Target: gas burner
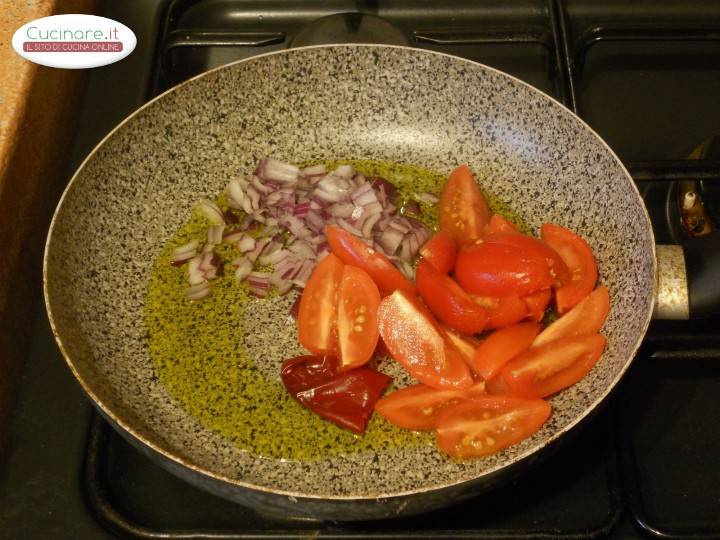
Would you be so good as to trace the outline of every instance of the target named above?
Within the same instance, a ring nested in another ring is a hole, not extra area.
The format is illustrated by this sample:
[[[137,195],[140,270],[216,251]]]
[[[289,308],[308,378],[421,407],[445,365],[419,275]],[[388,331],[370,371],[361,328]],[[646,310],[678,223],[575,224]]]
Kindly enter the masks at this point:
[[[320,18],[304,26],[290,41],[290,47],[296,47],[312,45],[347,43],[367,43],[397,45],[409,45],[410,41],[404,32],[388,21],[378,16],[354,12],[335,14]]]

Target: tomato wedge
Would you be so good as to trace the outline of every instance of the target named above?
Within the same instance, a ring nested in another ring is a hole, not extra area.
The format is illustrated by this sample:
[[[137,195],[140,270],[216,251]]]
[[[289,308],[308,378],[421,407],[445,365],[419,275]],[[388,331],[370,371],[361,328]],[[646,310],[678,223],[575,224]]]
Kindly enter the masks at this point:
[[[415,379],[428,386],[441,389],[451,388],[462,389],[471,386],[473,381],[470,371],[455,347],[429,311],[414,295],[402,290],[398,290],[382,300],[378,310],[378,322],[380,335],[392,357],[406,368]]]
[[[596,334],[566,337],[551,341],[529,350],[515,358],[505,365],[501,373],[506,384],[512,393],[524,397],[546,397],[574,384],[584,377],[598,361],[602,354],[606,341],[603,335]]]
[[[447,337],[456,348],[461,355],[466,364],[473,370],[474,369],[472,364],[476,348],[480,345],[480,340],[472,336],[463,334],[447,326],[443,326],[443,330],[445,331]]]
[[[444,410],[437,419],[437,443],[441,450],[455,458],[479,457],[492,454],[528,438],[542,426],[551,414],[551,405],[542,399],[528,400],[510,396],[486,396],[475,398]]]
[[[297,321],[299,341],[307,349],[317,355],[334,355],[337,347],[336,334],[337,308],[337,293],[341,282],[344,266],[341,260],[331,253],[321,261],[315,268],[309,279],[301,297]]]
[[[356,433],[363,433],[373,410],[374,405],[390,382],[390,377],[366,367],[340,372],[339,360],[330,356],[300,356],[284,362],[281,372],[281,379],[288,392],[300,403],[320,416]]]
[[[598,274],[596,262],[591,248],[585,240],[571,231],[555,224],[542,224],[541,229],[541,236],[543,241],[559,254],[569,269],[571,276],[570,283],[556,289],[556,305],[558,314],[562,315],[574,306],[594,289]]]
[[[571,281],[571,277],[569,269],[559,254],[550,247],[540,240],[526,235],[514,233],[497,233],[488,235],[484,238],[484,242],[515,246],[527,254],[533,257],[545,260],[549,268],[555,279],[553,285],[557,287],[568,285]]]
[[[514,295],[523,296],[552,285],[554,279],[545,260],[526,250],[513,245],[483,242],[482,244],[464,248],[459,253],[456,261],[455,274],[458,281],[464,290],[477,295],[499,297]]]
[[[540,322],[544,318],[545,312],[552,298],[552,294],[550,289],[543,289],[534,293],[527,295],[522,298],[528,310],[528,318],[536,322]]]
[[[467,165],[461,165],[452,172],[443,189],[439,204],[439,213],[440,229],[451,234],[459,246],[473,243],[482,237],[485,225],[489,222],[489,211],[487,203],[474,176]]]
[[[379,335],[377,327],[377,311],[380,301],[380,294],[378,288],[367,273],[361,269],[348,265],[343,270],[339,293],[337,313],[337,329],[339,356],[342,371],[360,366],[368,362],[372,357],[376,347]]]
[[[446,231],[442,230],[438,232],[420,248],[419,252],[423,259],[427,261],[439,272],[443,274],[448,274],[454,266],[456,255],[456,244],[451,234]]]
[[[493,214],[488,224],[485,228],[485,235],[500,233],[508,233],[521,234],[519,228],[511,221],[498,214]]]
[[[328,242],[333,253],[346,264],[352,265],[361,268],[367,272],[382,292],[389,294],[398,289],[405,290],[412,293],[415,289],[414,285],[388,260],[386,256],[367,246],[363,241],[344,230],[330,224],[326,229]]]
[[[486,381],[492,380],[507,362],[530,347],[541,328],[539,324],[531,322],[526,322],[510,326],[496,331],[482,341],[475,351],[472,365],[475,371]]]
[[[465,291],[450,277],[437,271],[428,261],[421,260],[416,269],[416,286],[425,303],[439,320],[452,328],[464,333],[471,334],[479,333],[485,328],[488,318],[487,311],[471,299]]]
[[[420,384],[398,390],[380,399],[375,405],[375,411],[393,424],[406,429],[419,430],[435,429],[438,415],[444,410],[466,400],[485,395],[484,382],[479,382],[465,390],[439,390]]]
[[[598,333],[609,313],[610,303],[609,293],[607,287],[601,285],[577,304],[569,311],[551,324],[539,334],[533,343],[534,347],[540,346],[548,342],[564,337]]]
[[[471,295],[472,299],[482,307],[488,310],[489,318],[488,317],[487,329],[496,329],[520,322],[528,316],[528,308],[526,302],[517,295],[508,296],[499,298],[493,297],[483,297]]]

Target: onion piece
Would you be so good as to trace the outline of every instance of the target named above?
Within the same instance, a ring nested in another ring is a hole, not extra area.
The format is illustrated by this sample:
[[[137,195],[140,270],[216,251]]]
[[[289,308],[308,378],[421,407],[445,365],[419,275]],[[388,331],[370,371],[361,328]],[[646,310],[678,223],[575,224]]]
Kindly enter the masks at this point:
[[[354,211],[355,207],[352,203],[337,203],[329,207],[328,210],[331,216],[339,218],[348,218],[352,216]]]
[[[430,193],[425,192],[418,194],[414,194],[414,198],[419,202],[430,205],[436,204],[440,201],[438,197]]]
[[[247,279],[250,289],[250,293],[258,297],[262,298],[266,297],[269,289],[269,274],[262,272],[252,272],[248,275]]]
[[[196,255],[198,244],[199,246],[199,241],[195,239],[173,250],[170,261],[172,265],[179,266],[185,263]]]
[[[247,278],[252,271],[253,267],[253,262],[245,257],[241,257],[232,261],[232,265],[236,266],[235,277],[241,281]]]
[[[205,298],[210,294],[211,290],[210,286],[208,282],[203,282],[196,284],[192,285],[186,289],[186,298],[196,301]]]
[[[317,164],[319,165],[310,166],[305,168],[301,170],[301,174],[306,177],[317,176],[322,175],[323,177],[326,173],[326,168],[324,164]]]
[[[341,165],[334,170],[332,174],[341,178],[350,179],[354,174],[354,168],[348,164],[344,164],[346,165]]]
[[[379,213],[368,217],[365,221],[362,227],[362,236],[366,238],[372,238],[372,230],[375,225],[381,218],[381,214]]]
[[[316,257],[316,253],[314,249],[306,242],[302,240],[297,240],[292,244],[288,247],[289,251],[305,259],[313,259]]]
[[[190,285],[196,285],[201,283],[205,281],[204,272],[200,269],[200,265],[203,259],[203,256],[195,256],[188,261],[187,273],[188,277],[188,281]]]
[[[208,219],[212,225],[225,225],[224,215],[218,206],[211,201],[204,199],[197,203],[195,207],[202,215]]]
[[[392,228],[387,228],[382,232],[377,240],[386,255],[394,255],[402,242],[404,234]]]
[[[292,183],[296,183],[299,177],[300,169],[294,165],[271,158],[265,158],[260,161],[255,171],[255,175],[264,180],[279,182],[283,184]]]
[[[243,235],[237,242],[237,246],[240,251],[244,253],[251,251],[255,248],[257,242],[254,238],[248,235]]]
[[[217,225],[208,227],[207,232],[207,244],[219,244],[223,242],[223,232],[226,225]]]
[[[343,219],[338,219],[336,224],[348,232],[358,237],[363,237],[362,231],[358,229]]]
[[[278,249],[268,254],[261,256],[259,259],[259,263],[262,265],[274,265],[281,262],[288,257],[291,253],[290,251],[283,249]]]

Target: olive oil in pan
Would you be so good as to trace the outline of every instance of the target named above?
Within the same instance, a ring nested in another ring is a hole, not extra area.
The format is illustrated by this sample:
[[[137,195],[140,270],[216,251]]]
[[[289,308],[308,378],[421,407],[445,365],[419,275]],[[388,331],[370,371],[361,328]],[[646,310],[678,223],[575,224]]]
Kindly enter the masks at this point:
[[[195,238],[202,239],[207,225],[201,217],[193,217],[165,246],[156,262],[149,284],[145,312],[149,350],[161,383],[178,403],[204,426],[222,435],[240,448],[264,457],[297,460],[311,460],[352,453],[433,444],[433,434],[398,429],[374,414],[364,435],[358,436],[318,417],[300,405],[285,390],[278,375],[284,359],[304,353],[298,344],[294,321],[287,316],[296,293],[283,297],[272,296],[262,301],[248,295],[247,286],[236,281],[230,261],[239,255],[233,246],[221,245],[217,249],[224,263],[223,275],[213,280],[211,296],[197,303],[185,299],[186,269],[172,266],[169,260],[173,249]],[[398,187],[404,201],[421,192],[438,193],[447,175],[407,165],[374,161],[349,161],[366,176],[382,176]],[[434,229],[437,218],[436,208],[421,203],[421,220]],[[522,222],[503,205],[488,196],[491,208],[522,226]],[[217,201],[225,209],[224,196]],[[342,162],[328,162],[329,168]]]

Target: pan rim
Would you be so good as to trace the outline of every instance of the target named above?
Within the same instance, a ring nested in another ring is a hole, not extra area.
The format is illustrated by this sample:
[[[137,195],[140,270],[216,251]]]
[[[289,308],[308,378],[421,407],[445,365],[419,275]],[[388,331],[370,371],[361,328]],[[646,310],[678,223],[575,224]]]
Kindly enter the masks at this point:
[[[648,212],[640,193],[631,175],[618,156],[599,134],[581,118],[555,98],[512,75],[484,64],[453,55],[406,46],[365,43],[315,45],[274,51],[224,64],[194,76],[170,88],[148,101],[132,112],[108,132],[93,148],[74,172],[57,203],[48,231],[44,248],[42,276],[44,301],[52,334],[65,361],[73,375],[92,402],[104,416],[138,442],[178,466],[186,468],[201,476],[220,482],[259,492],[297,499],[336,501],[364,501],[397,499],[423,493],[442,490],[475,482],[528,459],[550,445],[584,421],[604,401],[627,371],[642,343],[651,321],[657,292],[657,261],[655,237]],[[510,80],[551,101],[594,136],[617,163],[638,199],[649,236],[652,260],[652,294],[642,327],[634,344],[628,352],[626,361],[616,376],[587,408],[570,423],[541,443],[516,456],[510,461],[496,466],[472,478],[454,481],[444,484],[390,493],[355,495],[331,495],[311,494],[267,487],[231,478],[198,465],[145,438],[127,422],[114,413],[112,409],[99,398],[76,368],[66,349],[55,325],[48,287],[48,259],[53,232],[61,209],[73,185],[88,163],[112,136],[144,110],[171,93],[202,78],[235,65],[278,55],[283,55],[315,49],[329,49],[333,48],[384,49],[409,50],[413,53],[444,57],[478,67]]]

